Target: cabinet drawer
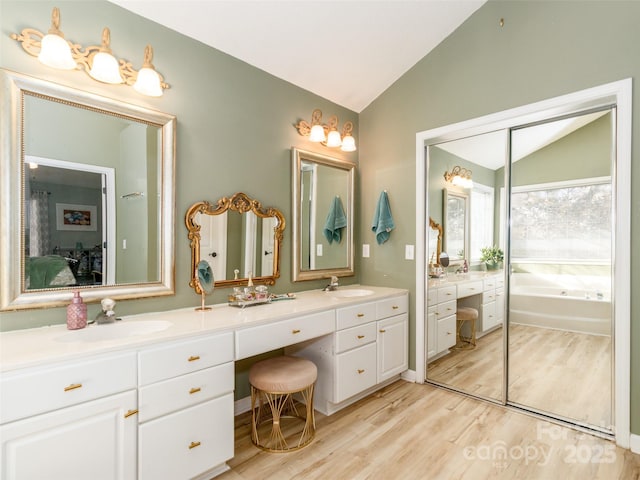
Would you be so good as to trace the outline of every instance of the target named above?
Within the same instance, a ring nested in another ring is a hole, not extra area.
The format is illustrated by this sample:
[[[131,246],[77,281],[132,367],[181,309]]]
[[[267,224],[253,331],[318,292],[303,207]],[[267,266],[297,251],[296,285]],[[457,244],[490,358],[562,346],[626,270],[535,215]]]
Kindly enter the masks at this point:
[[[485,304],[490,303],[495,301],[496,295],[495,290],[491,290],[483,292],[482,297],[482,304]]]
[[[340,354],[336,356],[336,386],[334,403],[337,403],[347,399],[376,384],[376,370],[377,348],[375,343],[374,343]]]
[[[483,280],[483,288],[486,292],[488,290],[495,289],[497,286],[497,277],[490,277]]]
[[[482,330],[485,331],[490,328],[494,327],[498,322],[496,316],[496,303],[492,302],[482,306]]]
[[[371,322],[365,325],[361,325],[340,331],[336,333],[336,353],[342,352],[367,344],[376,340],[376,326],[375,322]]]
[[[234,387],[234,362],[227,363],[143,387],[139,391],[139,422],[144,422],[168,413],[180,410],[233,391]]]
[[[403,295],[387,299],[378,301],[376,304],[376,319],[381,319],[396,315],[402,314],[407,312],[408,308],[408,295]]]
[[[234,357],[233,350],[233,332],[229,332],[192,340],[176,342],[153,348],[142,350],[139,354],[139,373],[140,385],[146,385],[231,361]]]
[[[249,357],[331,333],[335,330],[335,317],[334,310],[309,315],[265,325],[240,330],[236,332],[236,358],[240,359]]]
[[[453,286],[443,287],[438,289],[437,291],[438,303],[441,303],[457,299],[456,290],[457,290],[455,285],[451,285]]]
[[[451,347],[456,344],[456,316],[451,316],[438,321],[437,324],[437,349],[438,353],[443,351]]]
[[[0,377],[0,424],[92,400],[112,394],[136,388],[136,356],[134,351],[129,353],[108,355],[87,358],[77,363],[68,362],[48,367],[39,367],[5,374]]]
[[[438,303],[438,290],[434,288],[430,287],[429,287],[427,291],[427,304],[428,306],[432,306]]]
[[[376,304],[372,302],[373,303],[366,303],[349,307],[341,308],[336,310],[336,328],[339,330],[367,323],[371,321],[375,320],[376,310]]]
[[[454,300],[439,304],[435,308],[435,314],[437,319],[441,319],[448,316],[456,314],[457,310],[457,302]]]
[[[458,298],[462,298],[483,293],[483,281],[479,281],[467,282],[461,283],[458,287]]]
[[[233,394],[227,394],[218,398],[144,424],[139,426],[139,480],[173,479],[171,480],[190,479],[223,463],[234,456],[234,425]]]

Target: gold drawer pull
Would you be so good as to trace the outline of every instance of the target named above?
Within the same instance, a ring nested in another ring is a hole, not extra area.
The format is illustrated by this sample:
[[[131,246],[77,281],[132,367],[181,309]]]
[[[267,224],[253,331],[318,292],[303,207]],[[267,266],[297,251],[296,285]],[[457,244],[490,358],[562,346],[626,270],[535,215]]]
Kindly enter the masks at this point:
[[[140,411],[137,409],[133,410],[129,410],[124,414],[124,418],[127,418],[138,413]]]
[[[201,442],[197,441],[195,442],[191,442],[191,443],[188,448],[191,449],[195,448],[201,445]]]
[[[357,369],[357,373],[360,374],[364,373],[366,371],[363,369]]]
[[[297,334],[301,332],[302,331],[298,329],[294,329],[293,331],[292,329],[292,334]]]
[[[82,384],[72,384],[64,388],[64,390],[65,392],[77,389],[82,387]]]
[[[362,339],[366,337],[363,335],[357,335],[358,340],[359,339]]]
[[[188,359],[189,363],[190,362],[196,361],[200,359],[200,356],[190,356]]]
[[[191,388],[189,392],[189,394],[193,394],[197,393],[201,391],[201,388],[199,387],[195,388]]]
[[[399,309],[399,306],[395,305],[394,306],[393,304],[392,309],[397,310],[395,309]]]
[[[380,329],[379,331],[380,333],[384,333],[387,331],[384,329]]]
[[[365,314],[363,313],[358,313],[357,316],[358,317],[360,318],[365,316]]]

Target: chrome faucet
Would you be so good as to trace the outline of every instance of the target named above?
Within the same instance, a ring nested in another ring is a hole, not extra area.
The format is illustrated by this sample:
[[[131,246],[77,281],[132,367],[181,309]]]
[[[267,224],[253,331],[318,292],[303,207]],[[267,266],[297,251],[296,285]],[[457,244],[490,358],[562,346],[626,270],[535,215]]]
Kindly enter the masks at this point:
[[[330,283],[322,289],[324,290],[322,291],[336,291],[339,285],[338,282],[338,277],[336,276],[331,276]]]

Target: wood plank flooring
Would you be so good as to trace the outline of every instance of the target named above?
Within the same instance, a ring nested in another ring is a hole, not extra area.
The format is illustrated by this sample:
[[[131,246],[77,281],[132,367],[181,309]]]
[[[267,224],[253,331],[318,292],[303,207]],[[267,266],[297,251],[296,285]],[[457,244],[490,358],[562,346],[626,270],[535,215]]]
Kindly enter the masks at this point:
[[[612,426],[611,337],[600,336],[521,325],[510,325],[510,338],[509,401],[606,429]],[[502,396],[503,352],[502,330],[498,329],[478,339],[476,349],[455,351],[430,363],[428,367],[428,378],[433,381],[452,386],[472,394],[500,400]]]
[[[313,443],[299,451],[283,454],[263,452],[251,444],[249,436],[250,415],[246,413],[236,417],[235,457],[229,462],[231,470],[216,478],[220,480],[286,480],[290,479],[319,480],[468,480],[497,479],[542,480],[563,479],[640,480],[640,456],[616,447],[612,442],[549,423],[504,407],[466,397],[437,387],[399,381],[329,417],[317,414],[317,433]]]

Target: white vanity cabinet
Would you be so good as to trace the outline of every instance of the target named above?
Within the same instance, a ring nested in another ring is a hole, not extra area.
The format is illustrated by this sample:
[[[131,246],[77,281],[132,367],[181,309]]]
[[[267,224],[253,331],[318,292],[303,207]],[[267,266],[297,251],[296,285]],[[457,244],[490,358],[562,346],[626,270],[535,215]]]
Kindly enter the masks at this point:
[[[2,444],[0,456],[1,479],[9,480],[58,479],[136,479],[137,433],[136,352],[82,358],[82,361],[58,363],[45,367],[29,368],[3,374],[0,380],[0,437]]]
[[[448,285],[434,288],[429,288],[428,293],[427,339],[428,351],[428,358],[432,358],[441,353],[446,351],[456,343],[456,335],[457,289],[456,285]]]
[[[233,457],[234,433],[233,417],[234,363],[234,336],[232,331],[185,341],[174,342],[139,351],[139,480],[209,478],[227,469],[225,462]]]
[[[329,415],[354,402],[395,378],[408,368],[408,295],[404,294],[373,302],[368,302],[336,309],[335,333],[290,347],[286,350],[287,354],[298,355],[312,360],[318,368],[318,375],[314,396],[314,407],[323,414]]]

